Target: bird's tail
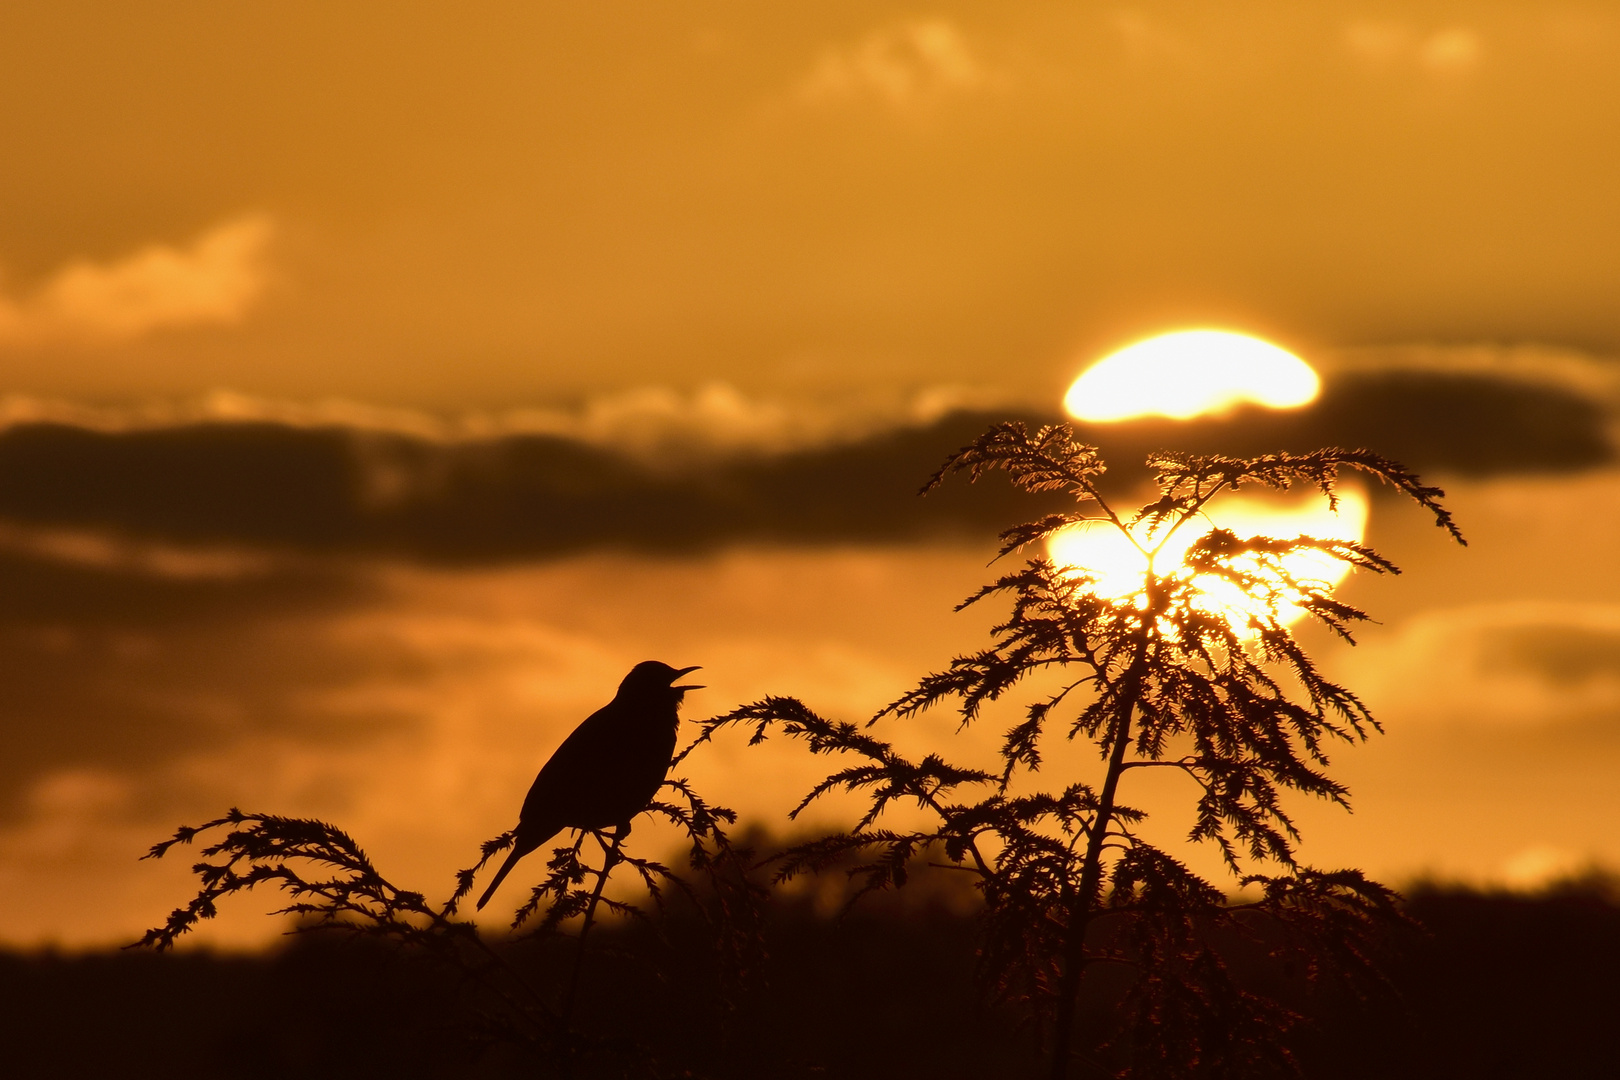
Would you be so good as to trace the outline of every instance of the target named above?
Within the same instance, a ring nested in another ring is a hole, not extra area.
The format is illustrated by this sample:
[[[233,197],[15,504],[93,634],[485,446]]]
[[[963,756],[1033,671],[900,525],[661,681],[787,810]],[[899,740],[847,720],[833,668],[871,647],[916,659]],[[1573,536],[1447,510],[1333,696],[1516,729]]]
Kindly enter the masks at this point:
[[[519,845],[515,847],[499,869],[488,887],[476,904],[476,910],[480,910],[486,905],[505,878],[511,871],[518,861],[533,848]]]

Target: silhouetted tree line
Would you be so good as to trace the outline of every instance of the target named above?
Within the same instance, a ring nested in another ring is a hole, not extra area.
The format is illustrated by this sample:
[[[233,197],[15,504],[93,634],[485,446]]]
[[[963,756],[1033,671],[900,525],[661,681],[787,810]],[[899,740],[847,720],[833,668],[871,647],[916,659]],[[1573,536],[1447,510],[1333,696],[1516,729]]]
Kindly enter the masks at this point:
[[[0,1062],[7,1076],[86,1080],[121,1077],[161,1080],[293,1080],[340,1075],[397,1080],[515,1080],[541,1072],[518,1046],[470,1041],[459,981],[445,969],[399,949],[306,935],[269,954],[243,958],[206,953],[0,956]],[[582,1022],[665,1048],[700,1075],[743,1078],[886,1080],[899,1077],[959,1080],[1037,1075],[1042,1065],[1008,1013],[976,1005],[975,918],[942,895],[901,903],[902,893],[875,897],[843,916],[807,892],[778,896],[763,929],[773,972],[731,1015],[729,1042],[716,1032],[720,986],[705,924],[691,912],[673,916],[660,933],[632,924],[603,927],[600,960],[583,987]],[[1285,1038],[1310,1080],[1604,1080],[1613,1075],[1613,1017],[1620,1014],[1620,883],[1589,879],[1528,896],[1420,884],[1409,890],[1402,909],[1424,928],[1401,936],[1386,968],[1393,992],[1362,1001],[1260,963],[1242,976],[1288,992],[1307,1019]]]

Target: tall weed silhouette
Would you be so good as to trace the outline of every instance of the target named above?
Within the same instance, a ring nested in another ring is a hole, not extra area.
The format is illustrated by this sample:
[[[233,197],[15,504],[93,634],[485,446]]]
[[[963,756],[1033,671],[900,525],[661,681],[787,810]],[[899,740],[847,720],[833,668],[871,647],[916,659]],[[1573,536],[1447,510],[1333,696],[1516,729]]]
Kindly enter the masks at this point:
[[[957,609],[1000,598],[1011,604],[988,647],[955,658],[861,725],[825,718],[794,697],[768,697],[706,722],[707,736],[733,726],[750,727],[752,744],[778,733],[840,763],[796,806],[794,816],[831,791],[858,795],[866,809],[850,828],[795,845],[778,859],[776,880],[856,862],[858,894],[902,885],[924,855],[971,873],[982,897],[981,972],[994,997],[1020,1005],[1050,1046],[1051,1075],[1062,1080],[1079,1060],[1098,1074],[1176,1078],[1287,1075],[1295,1064],[1277,1036],[1297,1019],[1288,1009],[1236,981],[1223,954],[1246,943],[1316,974],[1330,969],[1351,982],[1378,979],[1374,950],[1383,926],[1400,919],[1393,892],[1353,869],[1319,870],[1297,860],[1298,833],[1282,799],[1288,791],[1347,805],[1347,790],[1325,772],[1331,743],[1362,741],[1379,726],[1354,692],[1325,678],[1288,626],[1296,609],[1348,642],[1365,613],[1336,599],[1327,583],[1301,574],[1289,558],[1307,551],[1374,574],[1399,572],[1390,561],[1360,543],[1306,536],[1246,538],[1216,527],[1174,558],[1165,555],[1168,539],[1201,520],[1212,497],[1242,488],[1312,488],[1335,507],[1341,472],[1364,473],[1410,497],[1459,543],[1463,538],[1439,500],[1444,493],[1371,451],[1334,449],[1246,458],[1163,453],[1149,457],[1159,497],[1129,515],[1114,509],[1099,486],[1105,462],[1068,427],[1002,423],[950,457],[923,490],[963,472],[972,480],[997,469],[1028,493],[1067,493],[1077,508],[1003,531],[1001,557],[1075,526],[1118,530],[1142,554],[1141,586],[1119,597],[1102,590],[1097,572],[1036,558],[987,585]],[[1024,705],[993,761],[953,762],[942,751],[906,757],[873,726],[949,703],[967,726],[1037,673],[1059,679]],[[1127,777],[1145,769],[1175,769],[1194,783],[1197,816],[1187,840],[1213,845],[1249,899],[1240,902],[1138,833],[1146,812],[1123,801]],[[1082,986],[1106,969],[1128,970],[1107,1030],[1075,1031]],[[1046,764],[1052,738],[1091,741],[1101,764],[1096,776],[1053,775]],[[884,827],[883,813],[899,802],[925,808],[931,824],[910,830]],[[1242,601],[1236,608],[1211,601],[1210,583]]]

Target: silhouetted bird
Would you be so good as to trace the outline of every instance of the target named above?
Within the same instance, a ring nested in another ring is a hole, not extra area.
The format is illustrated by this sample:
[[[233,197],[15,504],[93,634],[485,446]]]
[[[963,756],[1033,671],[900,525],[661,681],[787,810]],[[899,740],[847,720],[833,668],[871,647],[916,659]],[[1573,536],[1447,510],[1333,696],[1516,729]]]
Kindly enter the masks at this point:
[[[531,787],[520,812],[513,849],[476,905],[481,910],[517,862],[565,828],[596,830],[617,826],[628,832],[630,820],[646,808],[661,785],[670,766],[677,737],[678,708],[686,691],[701,688],[695,685],[672,685],[698,666],[676,669],[655,660],[638,663],[623,679],[613,700],[583,721],[545,763]]]

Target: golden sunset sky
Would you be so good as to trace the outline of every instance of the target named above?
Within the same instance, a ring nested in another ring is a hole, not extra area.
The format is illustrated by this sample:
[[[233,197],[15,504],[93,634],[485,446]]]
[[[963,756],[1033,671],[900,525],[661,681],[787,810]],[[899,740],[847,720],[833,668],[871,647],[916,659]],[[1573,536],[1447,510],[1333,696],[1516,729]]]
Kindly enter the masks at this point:
[[[1321,640],[1325,666],[1363,692],[1389,734],[1335,757],[1357,813],[1304,808],[1306,858],[1406,882],[1419,875],[1525,887],[1590,864],[1620,866],[1620,476],[1612,452],[1620,390],[1620,8],[1612,3],[834,3],[108,3],[16,0],[0,10],[0,673],[0,944],[94,946],[131,940],[186,896],[185,866],[135,861],[151,842],[229,807],[331,818],[353,832],[397,880],[436,895],[485,838],[508,828],[537,765],[639,659],[704,665],[692,717],[776,692],[858,720],[984,638],[985,617],[949,612],[987,576],[996,531],[1026,511],[1003,491],[958,490],[915,510],[911,494],[943,455],[999,415],[1058,419],[1064,392],[1084,366],[1131,341],[1189,326],[1241,330],[1291,348],[1324,375],[1323,398],[1300,413],[1091,431],[1125,465],[1157,446],[1366,442],[1444,486],[1471,547],[1452,547],[1414,510],[1374,498],[1368,536],[1407,573],[1344,586],[1379,619],[1356,650]],[[738,742],[691,764],[706,791],[779,830],[816,764]],[[279,927],[253,911],[221,924],[216,940],[253,945]],[[1170,836],[1191,796],[1152,791]],[[939,715],[902,737],[951,741],[954,722]],[[999,736],[998,719],[958,740],[982,751]]]

